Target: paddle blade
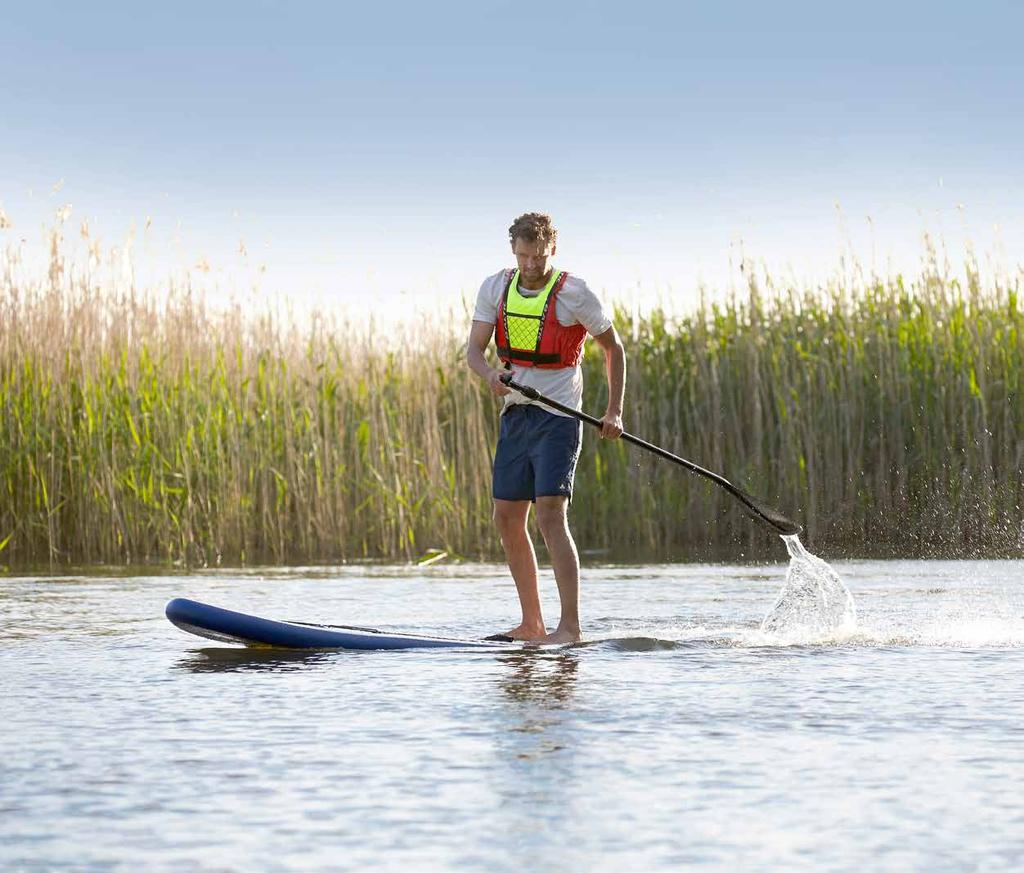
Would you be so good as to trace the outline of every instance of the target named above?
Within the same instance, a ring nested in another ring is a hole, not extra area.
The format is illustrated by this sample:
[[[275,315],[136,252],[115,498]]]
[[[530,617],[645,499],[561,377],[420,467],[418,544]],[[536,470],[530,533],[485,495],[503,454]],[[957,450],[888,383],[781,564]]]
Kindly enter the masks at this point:
[[[786,536],[798,534],[803,530],[802,526],[785,516],[777,510],[769,506],[741,489],[736,488],[735,493],[750,516],[762,522],[780,535]]]

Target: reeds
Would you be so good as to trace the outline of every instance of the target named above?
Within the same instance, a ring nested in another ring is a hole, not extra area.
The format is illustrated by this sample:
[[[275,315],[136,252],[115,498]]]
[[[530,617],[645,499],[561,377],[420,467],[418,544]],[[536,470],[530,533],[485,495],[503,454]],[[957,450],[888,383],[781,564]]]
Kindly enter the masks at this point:
[[[1007,555],[1024,554],[1024,328],[1018,280],[993,279],[983,287],[975,263],[968,260],[964,283],[939,270],[933,251],[912,284],[900,276],[834,284],[824,289],[762,288],[751,278],[744,296],[722,304],[703,302],[695,313],[672,324],[661,311],[640,322],[632,350],[626,419],[634,431],[729,478],[804,522],[810,543],[832,555],[924,556]],[[748,522],[721,491],[693,482],[682,486],[675,472],[615,444],[583,460],[591,469],[579,477],[581,498],[591,510],[582,523],[601,517],[600,530],[587,531],[614,553],[641,538],[650,553],[672,555],[777,551],[775,539]],[[599,409],[600,379],[595,367],[588,380],[588,406]]]
[[[370,324],[207,308],[183,285],[154,298],[67,266],[57,230],[46,275],[30,276],[8,252],[0,292],[0,560],[6,564],[164,562],[223,564],[417,558],[433,547],[466,557],[498,556],[490,518],[490,457],[496,430],[496,403],[463,364],[468,315],[434,324],[410,324],[385,337]],[[911,283],[899,276],[835,283],[826,289],[797,289],[750,281],[743,294],[675,318],[660,309],[638,319],[617,313],[629,357],[626,428],[718,472],[805,523],[812,546],[831,555],[1022,555],[1024,443],[1024,324],[1017,280],[985,280],[970,263],[963,283],[941,272],[934,257]],[[779,556],[779,543],[744,516],[722,492],[623,443],[601,444],[588,432],[571,519],[581,550],[614,559]],[[603,412],[602,355],[595,347],[587,354],[587,410]]]

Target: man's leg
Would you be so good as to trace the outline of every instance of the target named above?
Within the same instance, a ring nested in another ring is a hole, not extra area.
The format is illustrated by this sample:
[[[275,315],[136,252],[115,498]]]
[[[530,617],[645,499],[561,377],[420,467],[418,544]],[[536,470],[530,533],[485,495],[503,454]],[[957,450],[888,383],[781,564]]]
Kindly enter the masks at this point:
[[[542,641],[548,643],[559,643],[578,642],[581,638],[579,611],[579,562],[578,553],[567,524],[568,496],[543,496],[536,499],[538,524],[548,549],[559,593],[561,608],[561,617],[557,628],[553,633],[543,637]]]
[[[528,640],[543,637],[546,633],[539,597],[537,574],[538,567],[533,545],[527,530],[527,521],[531,504],[530,500],[514,501],[494,499],[494,520],[498,528],[510,571],[516,585],[522,609],[522,623],[507,634],[516,639]]]

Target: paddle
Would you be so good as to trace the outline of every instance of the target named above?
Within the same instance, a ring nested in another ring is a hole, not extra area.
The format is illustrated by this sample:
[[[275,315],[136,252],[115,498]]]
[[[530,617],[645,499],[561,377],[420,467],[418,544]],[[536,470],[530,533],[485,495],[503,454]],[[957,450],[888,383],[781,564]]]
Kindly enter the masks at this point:
[[[793,535],[801,532],[801,526],[734,485],[722,476],[624,431],[620,438],[686,468],[691,471],[710,480],[739,500],[749,515],[765,524],[780,535]],[[541,394],[534,388],[515,382],[509,372],[499,378],[507,386],[519,392],[531,400],[538,402],[599,428],[603,426],[601,420],[588,414],[568,407]]]

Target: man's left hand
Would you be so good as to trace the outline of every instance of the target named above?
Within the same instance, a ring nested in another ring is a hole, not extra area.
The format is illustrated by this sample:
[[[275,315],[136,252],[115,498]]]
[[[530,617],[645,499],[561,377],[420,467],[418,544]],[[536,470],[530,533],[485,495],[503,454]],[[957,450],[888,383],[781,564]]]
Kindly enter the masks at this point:
[[[621,435],[623,431],[623,424],[621,415],[612,413],[606,413],[602,419],[601,438],[611,440],[618,439]]]

